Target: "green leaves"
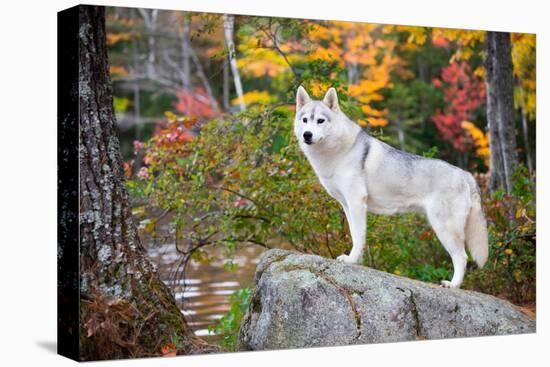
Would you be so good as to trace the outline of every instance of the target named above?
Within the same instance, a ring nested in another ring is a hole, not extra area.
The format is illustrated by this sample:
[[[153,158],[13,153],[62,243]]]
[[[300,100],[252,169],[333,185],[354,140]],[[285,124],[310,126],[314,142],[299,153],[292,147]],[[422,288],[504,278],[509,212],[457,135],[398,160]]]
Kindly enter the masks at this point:
[[[251,290],[247,288],[237,290],[234,294],[231,295],[230,300],[231,307],[228,313],[221,317],[216,325],[209,325],[208,328],[209,333],[214,333],[223,336],[223,347],[229,351],[233,351],[237,349],[237,339],[240,323],[249,306],[251,298]]]

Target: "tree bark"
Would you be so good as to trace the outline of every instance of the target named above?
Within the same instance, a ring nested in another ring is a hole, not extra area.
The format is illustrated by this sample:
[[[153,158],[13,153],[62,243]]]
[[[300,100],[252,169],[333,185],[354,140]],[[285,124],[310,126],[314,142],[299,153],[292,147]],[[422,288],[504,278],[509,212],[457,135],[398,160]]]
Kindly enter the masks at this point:
[[[173,344],[178,353],[187,354],[215,350],[193,335],[167,287],[163,284],[149,260],[138,236],[131,214],[131,208],[123,176],[123,164],[118,139],[115,132],[115,118],[108,67],[105,33],[105,11],[103,7],[81,6],[79,12],[79,107],[80,131],[79,135],[80,195],[80,323],[82,330],[80,334],[80,356],[83,360],[139,357],[161,355],[161,348]]]
[[[510,42],[510,34],[502,32],[487,32],[486,47],[486,63],[487,101],[487,117],[490,134],[491,161],[490,168],[490,187],[493,191],[500,188],[504,188],[510,194],[513,185],[512,178],[513,171],[518,162],[514,117],[513,75]]]
[[[235,46],[233,41],[234,21],[234,16],[232,15],[224,14],[224,31],[226,46],[228,50],[229,56],[229,62],[233,76],[236,93],[240,101],[239,106],[240,110],[242,111],[246,108],[243,96],[243,90],[239,71],[237,66]]]
[[[525,152],[525,156],[527,163],[529,174],[532,174],[534,169],[529,141],[529,131],[528,127],[527,114],[525,108],[525,100],[524,91],[521,85],[521,82],[519,82],[520,102],[521,116],[523,135],[523,140]]]

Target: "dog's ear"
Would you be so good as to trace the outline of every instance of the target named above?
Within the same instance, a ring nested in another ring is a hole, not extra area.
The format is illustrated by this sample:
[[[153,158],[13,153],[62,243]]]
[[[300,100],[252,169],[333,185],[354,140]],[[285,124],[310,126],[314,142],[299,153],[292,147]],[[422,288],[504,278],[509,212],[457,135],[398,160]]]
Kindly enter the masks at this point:
[[[301,86],[300,86],[297,91],[296,100],[296,111],[298,111],[306,104],[311,100],[308,94],[305,89]]]
[[[335,112],[338,112],[339,110],[338,97],[335,88],[331,87],[327,92],[323,100],[323,101],[329,108]]]

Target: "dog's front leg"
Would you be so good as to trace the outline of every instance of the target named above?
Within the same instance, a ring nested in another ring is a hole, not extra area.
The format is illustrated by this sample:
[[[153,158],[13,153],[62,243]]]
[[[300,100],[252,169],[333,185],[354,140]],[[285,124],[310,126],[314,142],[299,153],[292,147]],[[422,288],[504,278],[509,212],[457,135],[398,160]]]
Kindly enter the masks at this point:
[[[352,249],[349,255],[340,255],[337,259],[346,263],[357,263],[361,260],[366,241],[367,220],[367,194],[365,193],[358,195],[353,195],[353,197],[346,199],[347,209],[345,211],[350,229],[353,244]]]

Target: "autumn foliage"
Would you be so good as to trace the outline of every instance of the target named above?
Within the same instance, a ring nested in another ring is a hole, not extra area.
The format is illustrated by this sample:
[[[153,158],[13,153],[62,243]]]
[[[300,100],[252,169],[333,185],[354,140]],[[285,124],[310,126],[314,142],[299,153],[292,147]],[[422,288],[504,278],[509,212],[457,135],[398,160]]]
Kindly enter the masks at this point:
[[[485,100],[485,86],[482,80],[473,76],[469,65],[464,62],[455,62],[444,68],[441,74],[441,78],[435,78],[433,81],[434,86],[443,90],[445,100],[448,104],[443,111],[437,110],[432,118],[443,139],[449,141],[455,149],[464,152],[467,148],[465,142],[463,126],[463,122],[471,119],[472,112],[483,104]]]

